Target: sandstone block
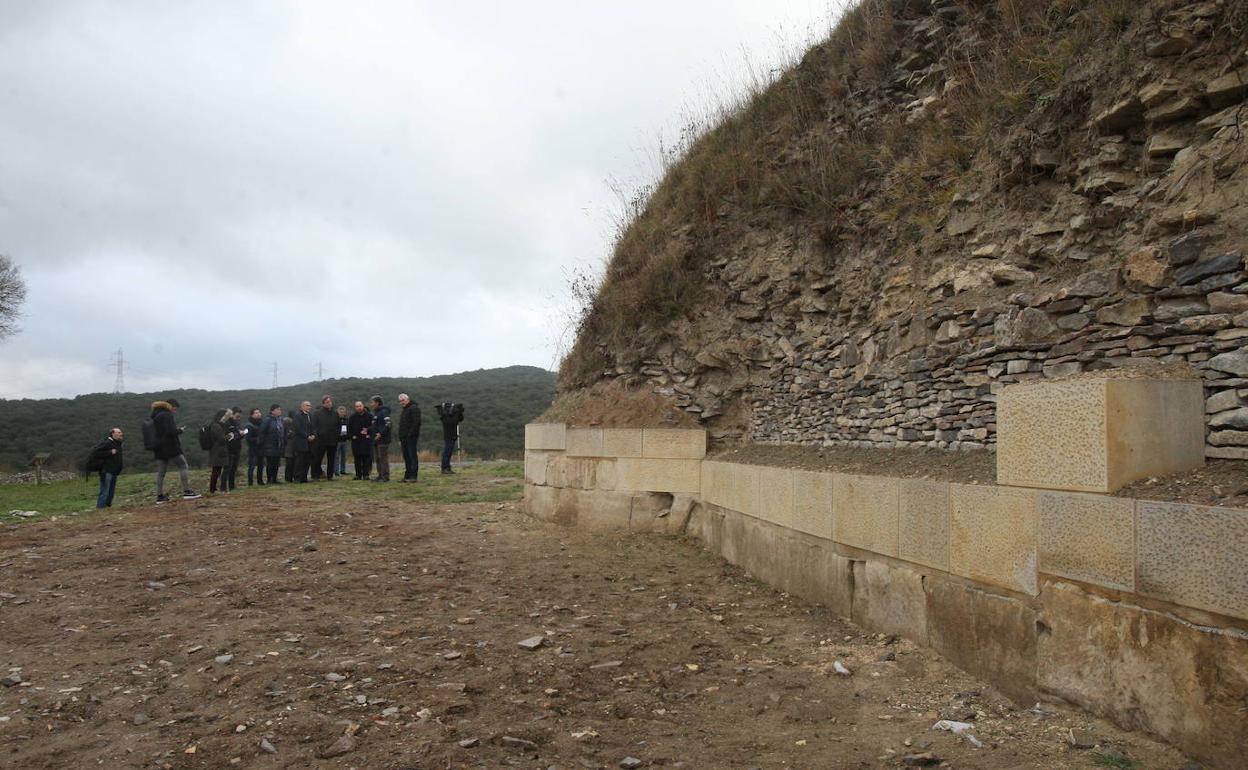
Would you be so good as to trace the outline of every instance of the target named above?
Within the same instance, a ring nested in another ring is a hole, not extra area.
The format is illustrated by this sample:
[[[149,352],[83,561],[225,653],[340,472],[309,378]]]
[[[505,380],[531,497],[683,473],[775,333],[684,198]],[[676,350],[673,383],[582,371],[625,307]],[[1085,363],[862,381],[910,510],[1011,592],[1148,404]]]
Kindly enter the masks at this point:
[[[827,472],[818,472],[794,470],[794,529],[829,540],[833,539],[833,506],[834,474]]]
[[[1139,500],[1137,504],[1136,570],[1136,588],[1139,593],[1184,605],[1241,618],[1248,618],[1248,510],[1197,506]]]
[[[854,622],[872,631],[901,635],[919,644],[927,644],[926,596],[921,573],[904,567],[891,567],[879,561],[853,560],[853,589],[852,618]]]
[[[1073,491],[1110,493],[1135,480],[1200,467],[1203,463],[1205,401],[1201,381],[1104,377],[1068,381],[1024,383],[1004,388],[997,398],[997,481],[1005,485]]]
[[[1039,493],[1037,500],[1039,516],[1039,571],[1125,591],[1134,591],[1135,503],[1132,499],[1086,494],[1045,491]]]
[[[987,678],[1018,703],[1034,703],[1036,690],[1036,613],[1027,603],[1016,598],[998,595],[939,576],[933,576],[926,582],[928,643],[962,670]]]
[[[853,547],[893,557],[897,557],[899,514],[899,478],[845,474],[835,474],[833,495],[834,515],[834,540]]]
[[[566,426],[561,423],[530,423],[525,426],[525,444],[526,450],[564,450],[566,446]]]
[[[547,485],[547,470],[551,452],[525,450],[525,483],[541,486]]]
[[[604,457],[625,458],[638,458],[643,456],[643,429],[603,429],[603,438],[602,453]]]
[[[612,531],[625,530],[630,527],[634,495],[630,492],[587,490],[569,490],[561,491],[554,522],[566,526],[574,526],[589,531]]]
[[[723,508],[752,516],[758,516],[760,508],[759,499],[759,466],[706,460],[702,464],[702,481],[701,496],[704,501]]]
[[[791,469],[778,467],[760,466],[758,470],[759,490],[759,508],[758,517],[783,527],[791,528],[795,517],[794,496],[794,477]]]
[[[698,429],[669,429],[647,428],[643,430],[642,455],[647,458],[666,459],[700,459],[706,456],[706,431]]]
[[[1043,690],[1124,725],[1134,725],[1159,735],[1213,767],[1242,767],[1244,746],[1248,744],[1248,720],[1243,719],[1242,705],[1248,697],[1248,638],[1182,622],[1171,615],[1097,597],[1072,584],[1047,583],[1041,597],[1047,633],[1039,634],[1036,642],[1039,684]]]
[[[549,522],[554,520],[558,500],[559,490],[553,487],[525,485],[523,506],[526,513],[539,520]]]
[[[964,577],[1032,595],[1038,593],[1037,572],[1037,520],[1035,491],[998,486],[950,484],[950,571]]]
[[[921,480],[902,479],[899,488],[899,537],[898,558],[942,570],[949,571],[949,483]]]
[[[659,460],[640,458],[622,458],[617,461],[617,488],[624,490],[689,494],[695,494],[700,491],[701,479],[701,462],[694,460]]]
[[[603,456],[604,440],[604,432],[602,428],[569,428],[566,432],[566,451],[568,456],[595,457]]]

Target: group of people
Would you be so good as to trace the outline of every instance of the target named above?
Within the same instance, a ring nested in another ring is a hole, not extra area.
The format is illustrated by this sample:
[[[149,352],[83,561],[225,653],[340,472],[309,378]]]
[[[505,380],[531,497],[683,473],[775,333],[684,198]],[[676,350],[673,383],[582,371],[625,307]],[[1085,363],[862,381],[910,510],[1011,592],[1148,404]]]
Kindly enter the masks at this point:
[[[335,407],[332,396],[326,394],[317,410],[306,400],[287,417],[278,403],[270,405],[267,416],[254,407],[246,417],[240,407],[218,410],[212,421],[199,429],[199,444],[208,452],[210,471],[209,493],[228,492],[236,488],[244,445],[247,450],[247,485],[277,484],[281,460],[285,459],[284,482],[300,483],[346,475],[348,446],[353,459],[354,480],[390,481],[389,451],[395,432],[391,408],[377,395],[367,404],[356,400],[353,413],[344,406]],[[189,466],[181,446],[182,428],[174,417],[181,406],[176,398],[153,402],[151,416],[143,425],[144,448],[153,452],[157,462],[156,479],[157,504],[166,503],[165,478],[171,465],[178,470],[185,500],[201,497],[190,487]],[[96,507],[110,507],[122,466],[123,430],[114,427],[103,441],[93,449],[87,464],[88,471],[99,471],[101,484]],[[403,482],[417,482],[419,470],[418,445],[422,421],[420,407],[405,393],[398,396],[400,408],[397,429],[404,465]],[[441,473],[454,474],[451,464],[465,412],[462,404],[446,402],[435,405],[443,430]]]

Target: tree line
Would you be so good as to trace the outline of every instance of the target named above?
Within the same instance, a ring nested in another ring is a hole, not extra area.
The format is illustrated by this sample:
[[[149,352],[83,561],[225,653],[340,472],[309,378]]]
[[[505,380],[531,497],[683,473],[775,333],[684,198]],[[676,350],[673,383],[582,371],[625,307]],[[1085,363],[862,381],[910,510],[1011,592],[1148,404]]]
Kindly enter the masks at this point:
[[[422,378],[341,378],[266,389],[211,391],[196,389],[181,389],[139,394],[88,394],[69,399],[0,400],[0,470],[23,470],[35,453],[52,452],[51,467],[65,469],[80,467],[92,447],[104,438],[111,427],[120,427],[126,432],[125,453],[127,470],[146,470],[155,465],[151,453],[143,451],[139,425],[149,416],[152,401],[173,397],[182,404],[176,420],[187,428],[182,444],[190,464],[205,467],[208,455],[195,441],[195,431],[222,408],[242,407],[245,413],[258,406],[265,414],[274,402],[291,412],[304,399],[318,405],[323,394],[333,394],[336,403],[351,405],[377,394],[397,410],[397,394],[406,391],[421,408],[426,420],[420,441],[420,450],[440,451],[443,435],[432,406],[447,400],[465,404],[467,417],[462,426],[462,448],[469,456],[487,458],[517,458],[523,456],[524,425],[548,408],[555,395],[555,374],[537,367],[515,366]]]

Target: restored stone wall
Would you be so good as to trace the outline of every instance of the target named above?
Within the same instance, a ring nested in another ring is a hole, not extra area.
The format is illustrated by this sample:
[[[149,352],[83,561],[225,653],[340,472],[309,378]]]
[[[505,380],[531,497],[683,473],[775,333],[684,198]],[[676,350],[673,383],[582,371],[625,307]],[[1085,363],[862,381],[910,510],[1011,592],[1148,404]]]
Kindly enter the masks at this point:
[[[1024,701],[1046,694],[1070,700],[1131,728],[1148,729],[1207,761],[1232,768],[1248,738],[1248,723],[1240,714],[1248,689],[1248,510],[1172,504],[1072,491],[1001,485],[977,485],[750,465],[706,459],[704,431],[592,429],[530,426],[535,448],[526,452],[526,507],[535,517],[568,526],[693,534],[722,556],[776,587],[829,607],[870,629],[903,635],[939,650],[958,666],[994,681],[1005,693]],[[1082,489],[1099,476],[1093,462],[1066,481]],[[1113,415],[1100,421],[1102,434],[1117,427]],[[1050,451],[1068,452],[1059,439]]]

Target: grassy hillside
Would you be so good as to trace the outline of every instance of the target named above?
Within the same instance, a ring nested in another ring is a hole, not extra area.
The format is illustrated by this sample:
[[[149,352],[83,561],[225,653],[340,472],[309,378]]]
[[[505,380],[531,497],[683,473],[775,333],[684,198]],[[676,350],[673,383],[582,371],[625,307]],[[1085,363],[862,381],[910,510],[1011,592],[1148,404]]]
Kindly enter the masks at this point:
[[[373,395],[379,395],[398,412],[397,394],[405,391],[421,406],[424,423],[421,448],[440,449],[441,431],[432,405],[447,400],[465,403],[467,416],[462,428],[464,451],[476,457],[519,457],[523,452],[523,425],[548,407],[554,395],[554,374],[535,367],[519,366],[421,378],[342,378],[269,389],[223,391],[175,390],[154,394],[87,394],[72,399],[0,400],[0,469],[21,470],[36,452],[53,452],[53,465],[64,468],[77,464],[110,427],[118,426],[127,432],[127,465],[135,470],[151,466],[151,454],[143,451],[139,427],[154,400],[175,397],[181,404],[178,422],[188,428],[182,443],[192,464],[202,465],[206,454],[197,447],[193,432],[220,408],[240,406],[249,411],[254,406],[266,411],[271,403],[279,403],[289,411],[305,398],[317,404],[324,393],[350,408],[356,400],[366,401]]]

